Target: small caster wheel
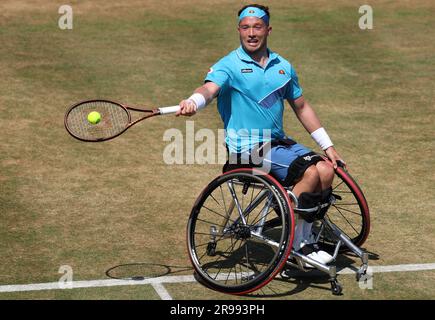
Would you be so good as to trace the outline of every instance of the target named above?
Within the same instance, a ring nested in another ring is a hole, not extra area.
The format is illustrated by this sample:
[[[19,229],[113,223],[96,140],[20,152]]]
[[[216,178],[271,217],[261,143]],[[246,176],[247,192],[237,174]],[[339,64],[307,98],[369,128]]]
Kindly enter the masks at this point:
[[[333,295],[341,295],[343,289],[340,283],[336,280],[333,280],[329,283],[331,283],[331,290]]]
[[[215,242],[209,242],[207,246],[207,247],[206,251],[208,256],[215,256],[216,254],[216,247],[217,243]]]
[[[287,280],[291,278],[291,270],[287,267],[285,267],[281,270],[280,275],[282,279],[286,279]]]

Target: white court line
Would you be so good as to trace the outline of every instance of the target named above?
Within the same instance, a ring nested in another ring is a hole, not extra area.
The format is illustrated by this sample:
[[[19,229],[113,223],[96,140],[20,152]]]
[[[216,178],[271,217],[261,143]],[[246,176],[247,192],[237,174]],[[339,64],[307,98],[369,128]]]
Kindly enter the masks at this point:
[[[138,285],[149,285],[163,283],[171,283],[194,282],[196,281],[193,276],[167,276],[152,278],[146,278],[142,280],[128,280],[108,279],[100,280],[78,281],[74,281],[68,286],[63,282],[57,282],[33,284],[19,285],[4,285],[0,286],[0,292],[11,292],[32,291],[45,290],[68,289],[86,288],[119,286]]]
[[[409,264],[401,265],[379,266],[370,266],[369,264],[369,267],[373,273],[399,272],[410,272],[415,271],[434,270],[435,268],[435,263],[429,263],[425,264]],[[351,274],[356,273],[356,270],[348,268],[346,268],[341,270],[337,273],[342,274]]]
[[[152,285],[155,290],[162,300],[173,300],[173,299],[169,293],[163,285],[162,283],[152,283]]]
[[[152,285],[162,299],[167,298],[172,298],[162,284],[167,283],[175,283],[196,282],[196,279],[191,275],[186,275],[182,276],[166,276],[151,278],[146,278],[142,280],[125,280],[109,279],[101,280],[79,281],[73,281],[66,286],[65,282],[57,282],[33,284],[15,285],[0,285],[0,293],[7,292],[19,292],[45,290],[57,290],[62,289],[64,290],[82,288],[107,287],[117,286],[140,285]],[[428,263],[426,264],[411,264],[382,266],[370,266],[372,273],[397,272],[406,272],[430,270],[435,270],[435,263]],[[356,270],[349,268],[345,268],[337,272],[339,274],[352,274],[356,273]]]

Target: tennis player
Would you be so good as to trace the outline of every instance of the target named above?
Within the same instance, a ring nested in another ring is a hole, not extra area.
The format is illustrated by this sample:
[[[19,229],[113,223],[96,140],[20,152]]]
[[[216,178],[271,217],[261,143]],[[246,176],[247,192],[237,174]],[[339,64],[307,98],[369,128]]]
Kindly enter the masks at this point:
[[[295,70],[291,63],[268,48],[267,41],[272,31],[270,24],[270,15],[268,7],[256,4],[252,4],[243,7],[238,13],[238,29],[241,46],[228,54],[211,67],[202,86],[196,89],[189,98],[180,102],[180,111],[176,114],[190,116],[206,106],[216,97],[219,112],[223,121],[226,132],[225,139],[230,156],[237,155],[237,159],[250,157],[257,148],[269,143],[269,148],[262,161],[270,163],[270,173],[284,185],[294,185],[293,191],[299,199],[299,208],[311,208],[330,197],[334,172],[333,168],[318,155],[286,135],[283,128],[284,100],[287,100],[298,119],[314,140],[330,159],[336,168],[338,161],[343,161],[335,149],[331,140],[315,112],[305,99]],[[308,215],[297,220],[293,248],[298,251],[321,263],[328,263],[332,261],[331,255],[318,249],[314,242],[311,230],[313,219]]]

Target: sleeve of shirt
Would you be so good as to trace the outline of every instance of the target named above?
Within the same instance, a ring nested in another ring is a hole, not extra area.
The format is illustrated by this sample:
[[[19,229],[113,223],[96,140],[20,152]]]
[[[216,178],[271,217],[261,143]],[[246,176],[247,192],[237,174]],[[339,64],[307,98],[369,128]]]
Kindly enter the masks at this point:
[[[208,82],[210,81],[214,83],[220,87],[222,87],[228,83],[230,83],[229,82],[231,78],[231,74],[229,69],[226,65],[222,58],[220,61],[219,61],[210,68],[208,73],[207,74],[205,79],[204,82]]]
[[[291,80],[288,85],[285,98],[287,99],[294,100],[302,96],[303,91],[299,84],[298,77],[294,68],[291,65]]]

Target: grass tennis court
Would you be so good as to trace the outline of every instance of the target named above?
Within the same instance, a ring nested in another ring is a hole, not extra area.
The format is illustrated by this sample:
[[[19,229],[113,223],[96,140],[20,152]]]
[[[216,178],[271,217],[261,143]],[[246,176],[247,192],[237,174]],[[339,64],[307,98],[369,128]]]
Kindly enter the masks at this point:
[[[172,1],[71,1],[74,22],[72,31],[58,28],[60,1],[37,0],[20,2],[5,0],[0,3],[0,228],[0,285],[11,285],[56,282],[63,275],[58,272],[60,266],[68,265],[73,268],[74,280],[110,279],[107,274],[110,269],[114,277],[148,276],[167,271],[150,268],[150,263],[168,266],[173,275],[192,275],[186,247],[186,223],[193,203],[205,185],[221,172],[221,164],[166,165],[161,157],[168,142],[163,140],[164,131],[173,128],[186,132],[186,121],[194,121],[195,131],[208,127],[216,133],[222,126],[215,102],[192,118],[155,118],[133,128],[119,138],[100,144],[85,144],[72,139],[63,128],[63,115],[68,106],[83,99],[106,98],[121,102],[152,107],[170,106],[189,96],[202,81],[210,66],[218,59],[237,47],[236,12],[247,1]],[[298,73],[305,97],[313,105],[355,178],[362,187],[371,209],[372,231],[364,246],[370,253],[372,266],[435,263],[434,185],[435,59],[435,4],[431,1],[373,1],[374,30],[359,30],[359,4],[346,1],[292,1],[274,0],[265,2],[271,9],[272,34],[268,46],[293,63]],[[343,274],[344,295],[338,299],[433,299],[435,274],[433,270],[375,274],[372,290],[361,290],[353,276]],[[322,278],[305,277],[300,280],[275,280],[262,292],[246,297],[233,297],[211,291],[194,282],[164,284],[166,289],[174,299],[334,299],[329,290],[329,283]],[[160,299],[152,285],[64,290],[0,293],[0,299]],[[315,144],[288,109],[284,118],[287,133],[313,149]]]

